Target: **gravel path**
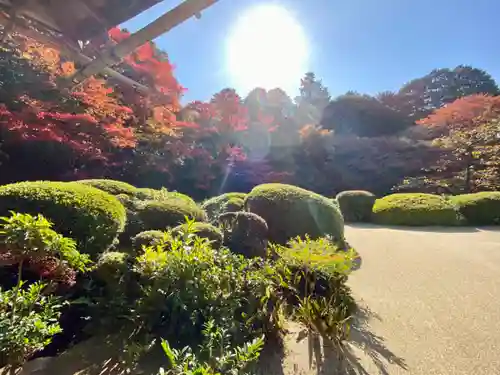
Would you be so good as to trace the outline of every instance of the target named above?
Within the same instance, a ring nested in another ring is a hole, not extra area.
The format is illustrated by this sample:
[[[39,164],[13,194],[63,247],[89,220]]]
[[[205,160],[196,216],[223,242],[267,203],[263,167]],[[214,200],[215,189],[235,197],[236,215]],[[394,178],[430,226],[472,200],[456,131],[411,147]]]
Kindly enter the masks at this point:
[[[351,360],[353,373],[374,375],[379,374],[444,375],[487,375],[500,374],[500,229],[486,228],[396,228],[392,229],[366,225],[346,227],[346,238],[359,252],[362,258],[361,268],[352,275],[349,282],[357,298],[366,308],[358,326],[353,333],[354,341],[353,350],[358,357]],[[356,346],[364,346],[365,351],[357,350]]]

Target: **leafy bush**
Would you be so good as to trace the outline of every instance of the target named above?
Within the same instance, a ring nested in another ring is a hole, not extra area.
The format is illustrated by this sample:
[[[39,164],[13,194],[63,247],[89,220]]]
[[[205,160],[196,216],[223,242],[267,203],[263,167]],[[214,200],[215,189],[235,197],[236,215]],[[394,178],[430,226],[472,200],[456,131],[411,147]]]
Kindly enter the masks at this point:
[[[246,195],[245,193],[234,192],[230,192],[211,198],[207,200],[202,204],[202,208],[206,211],[208,218],[211,222],[217,221],[219,215],[233,210],[236,211],[235,208],[240,208],[244,205],[238,206],[242,202],[240,201],[245,199]]]
[[[223,212],[234,212],[243,211],[244,207],[244,199],[240,198],[231,198],[224,204],[223,208]]]
[[[115,197],[98,189],[77,183],[49,182],[41,181],[37,182],[23,182],[0,186],[0,215],[6,215],[11,210],[33,214],[42,214],[54,223],[54,228],[57,232],[75,239],[80,251],[93,255],[103,252],[111,246],[125,226],[126,217],[125,208]]]
[[[355,253],[353,249],[345,250],[337,245],[331,238],[321,238],[313,240],[307,236],[303,239],[297,238],[290,241],[286,247],[278,245],[271,246],[273,251],[280,257],[277,268],[281,274],[288,274],[287,278],[289,285],[287,295],[289,302],[294,306],[293,317],[310,329],[317,332],[335,344],[340,345],[347,339],[349,331],[349,321],[356,309],[356,304],[350,289],[346,284],[348,276],[352,269]]]
[[[167,228],[171,228],[184,223],[186,217],[202,222],[206,220],[205,212],[195,204],[187,202],[182,199],[173,199],[175,200],[157,201],[145,201],[144,203],[137,207],[137,217],[143,230],[155,230],[153,229],[163,230]]]
[[[62,331],[57,321],[60,315],[61,304],[58,299],[47,295],[47,291],[54,290],[53,285],[37,282],[23,289],[24,283],[22,279],[23,265],[27,264],[38,271],[40,276],[48,280],[53,284],[57,282],[74,283],[75,271],[86,271],[90,262],[88,255],[81,254],[77,251],[75,241],[62,236],[51,229],[51,223],[40,215],[34,217],[28,214],[12,213],[10,217],[2,217],[0,227],[0,258],[3,264],[18,264],[17,283],[13,289],[5,291],[0,289],[0,366],[7,365],[16,367],[20,365],[32,355],[50,343],[53,335]]]
[[[466,194],[450,197],[451,202],[457,206],[459,211],[465,218],[470,225],[500,225],[500,192],[480,192],[478,193]]]
[[[268,231],[268,227],[264,219],[254,213],[246,212],[227,212],[219,216],[219,220],[222,224],[224,236],[224,243],[234,252],[250,258],[257,257],[266,257],[267,253]]]
[[[344,221],[339,208],[328,198],[304,189],[295,186],[283,184],[265,184],[255,187],[248,195],[245,202],[245,209],[260,216],[266,221],[269,228],[269,240],[274,243],[285,244],[291,239],[298,236],[302,237],[308,234],[312,239],[330,235],[337,241],[344,243]]]
[[[372,210],[376,199],[375,195],[367,191],[354,190],[350,191],[346,191],[339,193],[336,197],[336,201],[337,201],[345,220],[351,222],[367,222],[371,221]]]
[[[75,182],[94,187],[104,191],[113,195],[125,194],[132,197],[136,192],[137,188],[130,184],[121,181],[109,179],[88,179],[84,180],[79,180]]]
[[[164,232],[157,230],[150,230],[144,231],[139,233],[132,238],[132,244],[135,251],[138,252],[142,251],[143,246],[155,246],[163,240],[164,236]]]
[[[53,336],[62,331],[57,321],[60,316],[61,302],[57,297],[44,295],[45,284],[39,282],[31,285],[26,289],[22,289],[24,282],[19,282],[18,288],[4,291],[0,287],[0,366],[8,365],[15,368],[21,365],[34,354],[42,349],[50,343]]]
[[[127,253],[110,251],[105,253],[101,254],[97,262],[94,272],[98,279],[108,284],[114,284],[118,283],[121,277],[128,271],[129,267],[130,256]]]
[[[193,225],[186,225],[182,233],[175,234],[173,230],[165,231],[162,244],[145,248],[143,253],[133,261],[133,265],[126,274],[134,277],[121,277],[119,287],[114,287],[98,300],[99,311],[94,315],[93,323],[102,334],[114,326],[127,338],[123,346],[147,346],[161,339],[169,361],[168,374],[175,374],[204,369],[207,375],[215,371],[239,374],[245,364],[255,358],[261,347],[262,334],[265,339],[278,338],[286,316],[303,321],[309,329],[320,333],[330,340],[343,340],[347,334],[353,301],[349,290],[345,285],[350,253],[338,251],[338,246],[330,239],[295,241],[288,247],[274,245],[280,255],[275,259],[248,259],[232,253],[225,248],[214,249],[209,242],[194,235]],[[232,361],[231,353],[239,353],[237,362]]]
[[[208,239],[211,243],[212,248],[217,249],[221,247],[223,240],[223,235],[220,229],[208,223],[196,222],[189,222],[178,226],[173,229],[173,234],[178,234],[182,236],[187,233],[189,234],[193,234],[199,237]]]
[[[255,339],[235,348],[230,345],[231,337],[228,331],[215,326],[213,321],[208,321],[205,325],[202,333],[204,337],[202,344],[197,353],[193,353],[192,347],[187,346],[180,350],[171,347],[167,340],[162,340],[162,347],[168,360],[168,372],[163,368],[160,369],[159,375],[185,375],[204,374],[209,375],[222,374],[247,375],[245,370],[249,364],[257,360],[264,345],[263,336]]]
[[[373,221],[379,224],[391,225],[426,226],[438,225],[447,226],[452,226],[460,224],[460,216],[455,207],[450,201],[440,196],[420,193],[397,193],[376,200],[373,209]]]

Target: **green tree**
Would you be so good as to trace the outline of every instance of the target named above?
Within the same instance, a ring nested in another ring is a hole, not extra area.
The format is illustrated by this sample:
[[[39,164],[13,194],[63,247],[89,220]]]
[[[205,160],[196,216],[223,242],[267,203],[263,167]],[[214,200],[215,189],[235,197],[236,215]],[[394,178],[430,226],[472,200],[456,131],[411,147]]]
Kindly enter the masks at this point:
[[[337,135],[350,134],[365,137],[371,137],[392,134],[404,129],[410,124],[407,118],[401,113],[391,108],[372,96],[353,93],[350,93],[340,96],[331,101],[325,109],[321,124],[324,128],[333,130]]]
[[[299,90],[300,94],[295,100],[297,107],[296,117],[300,125],[314,124],[318,124],[321,119],[323,112],[330,100],[330,95],[328,89],[323,84],[321,80],[316,77],[314,73],[308,72],[302,80]]]

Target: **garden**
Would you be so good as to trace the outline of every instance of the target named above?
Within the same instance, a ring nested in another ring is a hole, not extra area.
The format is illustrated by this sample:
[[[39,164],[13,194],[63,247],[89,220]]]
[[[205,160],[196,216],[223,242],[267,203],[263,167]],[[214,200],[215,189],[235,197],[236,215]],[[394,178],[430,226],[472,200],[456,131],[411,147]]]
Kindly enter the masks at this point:
[[[500,120],[498,88],[486,72],[470,67],[437,70],[402,87],[400,91],[372,97],[351,92],[333,99],[312,72],[301,81],[300,96],[293,101],[281,90],[254,89],[245,99],[229,88],[215,94],[211,100],[180,105],[183,89],[176,80],[167,57],[150,42],[126,58],[116,69],[171,96],[168,103],[158,103],[110,80],[93,77],[71,94],[58,88],[58,80],[74,72],[76,64],[61,57],[59,51],[17,34],[0,51],[0,350],[0,366],[16,371],[37,358],[58,356],[86,341],[97,339],[114,347],[121,366],[140,374],[145,363],[158,365],[150,374],[252,374],[267,347],[282,348],[289,321],[301,325],[305,336],[316,334],[333,347],[340,365],[359,306],[347,282],[359,266],[360,257],[344,234],[345,223],[371,223],[382,226],[500,226]],[[436,90],[456,94],[451,100],[428,103]],[[130,36],[125,30],[113,29],[108,34],[114,43]]]

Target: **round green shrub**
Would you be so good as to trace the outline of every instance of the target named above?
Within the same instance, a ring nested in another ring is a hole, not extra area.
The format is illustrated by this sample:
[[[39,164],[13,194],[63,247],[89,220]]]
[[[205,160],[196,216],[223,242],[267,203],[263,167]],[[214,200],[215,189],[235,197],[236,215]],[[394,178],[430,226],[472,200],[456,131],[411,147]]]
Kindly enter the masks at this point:
[[[375,195],[367,191],[355,190],[350,191],[343,191],[336,196],[336,201],[337,201],[345,220],[349,222],[367,222],[371,221],[372,210],[376,199]]]
[[[113,195],[124,194],[129,195],[133,195],[137,189],[132,185],[121,181],[109,179],[86,179],[84,180],[75,181],[78,183],[88,185],[99,189],[109,193]]]
[[[222,231],[218,228],[208,223],[198,222],[193,223],[193,228],[194,232],[198,237],[202,238],[206,238],[210,241],[214,249],[218,249],[222,246],[223,236]],[[187,224],[183,224],[174,228],[173,231],[175,233],[179,233],[185,231],[187,228]]]
[[[172,199],[174,200],[158,201],[146,201],[137,207],[136,216],[137,220],[141,223],[142,230],[150,230],[157,229],[162,230],[183,224],[187,220],[184,218],[194,219],[201,222],[206,220],[205,212],[195,204],[193,204],[186,202],[181,199]]]
[[[161,242],[164,237],[164,232],[157,230],[150,230],[144,231],[139,233],[132,238],[132,245],[134,249],[138,252],[142,251],[143,246],[154,246]]]
[[[54,223],[54,230],[77,241],[79,251],[93,256],[110,248],[124,228],[126,220],[126,214],[124,206],[113,196],[103,191],[84,184],[46,181],[39,181],[35,182],[22,182],[0,186],[0,216],[8,216],[10,211],[33,214],[41,214]]]
[[[160,189],[160,190],[148,188],[137,188],[133,195],[135,199],[144,200],[163,200],[165,196],[168,192],[169,191],[165,188]]]
[[[267,256],[268,228],[267,224],[263,218],[251,212],[227,212],[220,215],[219,219],[223,227],[224,243],[232,252],[243,255],[248,258],[259,257],[265,258]]]
[[[329,235],[342,244],[344,240],[344,221],[339,208],[329,199],[323,196],[296,186],[284,184],[274,183],[270,184],[263,184],[256,187],[249,193],[245,201],[245,209],[262,217],[267,223],[269,230],[269,240],[274,243],[285,244],[292,238],[308,235],[313,239]]]
[[[396,193],[376,200],[373,209],[372,217],[374,222],[379,224],[390,225],[425,226],[431,226],[435,225],[442,226],[452,226],[460,224],[460,216],[454,205],[448,200],[440,196],[436,195],[420,193]]]
[[[238,206],[239,202],[243,204],[246,197],[246,193],[234,192],[228,192],[230,193],[225,193],[207,200],[202,204],[202,208],[206,211],[208,218],[211,222],[215,222],[220,214],[227,212],[233,212],[226,209],[231,210]]]
[[[98,279],[108,284],[118,281],[129,269],[129,262],[131,258],[128,253],[109,251],[101,254],[96,264],[94,272]]]
[[[459,211],[465,218],[468,224],[475,225],[500,225],[500,192],[480,192],[478,193],[466,194],[450,197],[450,201],[457,206]]]

